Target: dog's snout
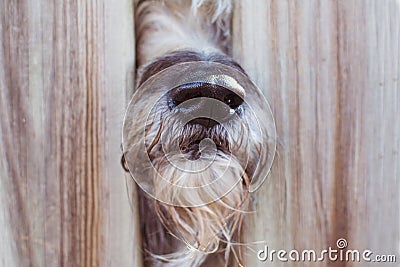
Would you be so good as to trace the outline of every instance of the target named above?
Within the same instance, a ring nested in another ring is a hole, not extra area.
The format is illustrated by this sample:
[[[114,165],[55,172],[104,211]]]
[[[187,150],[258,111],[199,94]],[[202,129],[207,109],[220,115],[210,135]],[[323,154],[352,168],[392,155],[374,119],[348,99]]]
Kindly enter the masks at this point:
[[[168,97],[168,101],[170,109],[179,111],[181,113],[192,116],[190,123],[202,125],[206,127],[212,127],[217,124],[229,120],[236,113],[238,113],[239,108],[243,103],[243,98],[234,92],[224,87],[213,84],[198,82],[181,85],[175,88],[170,91]]]

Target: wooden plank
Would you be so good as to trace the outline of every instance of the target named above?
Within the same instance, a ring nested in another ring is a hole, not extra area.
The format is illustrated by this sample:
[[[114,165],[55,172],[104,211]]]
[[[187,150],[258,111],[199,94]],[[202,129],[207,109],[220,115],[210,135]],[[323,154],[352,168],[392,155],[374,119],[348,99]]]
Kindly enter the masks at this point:
[[[130,0],[111,4],[106,1],[7,1],[0,1],[1,35],[0,60],[0,111],[1,115],[0,148],[0,185],[1,209],[0,222],[5,242],[0,245],[0,264],[6,266],[109,266],[114,263],[120,266],[140,265],[140,252],[135,243],[140,240],[135,222],[137,214],[131,210],[124,175],[119,165],[120,127],[122,123],[127,83],[134,61],[133,28],[133,8]]]
[[[126,106],[133,91],[134,79],[135,58],[133,5],[132,1],[125,0],[123,1],[104,1],[107,12],[106,21],[107,40],[106,45],[106,72],[107,104],[109,108],[108,124],[107,161],[107,188],[109,188],[109,197],[107,218],[108,224],[105,242],[108,246],[105,250],[108,259],[103,266],[142,266],[142,254],[138,214],[136,190],[132,178],[127,174],[123,180],[122,169],[120,164],[121,148],[122,124]]]
[[[235,9],[233,26],[234,40],[234,55],[264,92],[270,102],[276,121],[278,133],[278,152],[269,180],[258,193],[255,205],[256,213],[247,225],[247,242],[265,241],[270,249],[313,249],[336,248],[336,239],[345,237],[351,249],[370,249],[376,254],[399,254],[399,145],[400,65],[399,47],[400,21],[399,1],[275,1],[240,1]],[[248,266],[265,266],[257,258],[256,251],[263,248],[263,244],[248,244],[254,251],[247,250]],[[365,266],[365,263],[325,262],[314,265],[323,266]],[[286,263],[275,261],[271,266],[282,266]]]

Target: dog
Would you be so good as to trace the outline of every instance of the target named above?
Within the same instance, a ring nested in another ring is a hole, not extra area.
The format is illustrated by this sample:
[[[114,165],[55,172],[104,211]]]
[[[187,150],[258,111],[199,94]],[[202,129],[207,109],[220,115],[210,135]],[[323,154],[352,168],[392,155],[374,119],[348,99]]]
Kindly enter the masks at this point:
[[[239,64],[231,58],[231,18],[233,3],[229,0],[164,0],[146,0],[137,2],[135,22],[136,26],[137,60],[136,92],[129,104],[124,122],[122,164],[139,185],[139,202],[145,266],[244,266],[243,237],[243,220],[249,210],[252,194],[260,185],[267,175],[273,159],[275,134],[274,122],[268,105],[260,92]]]

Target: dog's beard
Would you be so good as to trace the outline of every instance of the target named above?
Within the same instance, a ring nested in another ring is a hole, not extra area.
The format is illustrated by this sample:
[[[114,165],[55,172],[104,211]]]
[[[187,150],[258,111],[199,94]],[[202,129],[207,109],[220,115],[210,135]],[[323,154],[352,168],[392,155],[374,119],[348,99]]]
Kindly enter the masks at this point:
[[[237,240],[241,226],[243,212],[247,210],[249,195],[249,179],[242,167],[242,162],[231,153],[232,148],[227,139],[228,134],[224,126],[218,125],[210,129],[196,124],[187,124],[182,127],[166,127],[165,124],[175,126],[180,124],[171,118],[167,118],[147,127],[147,135],[152,142],[147,145],[151,149],[147,151],[158,176],[163,177],[167,182],[154,179],[153,192],[154,196],[161,196],[165,202],[177,204],[172,205],[159,201],[155,202],[156,211],[164,226],[170,234],[182,241],[179,249],[170,254],[158,255],[152,255],[165,264],[176,266],[199,266],[209,254],[221,251],[225,252],[224,263],[229,264],[231,255],[237,262],[241,257],[240,249],[234,245],[242,240]],[[161,143],[163,134],[168,143]],[[232,140],[234,145],[242,142]],[[247,135],[239,134],[237,139]],[[173,149],[179,147],[179,152]]]
[[[183,262],[189,266],[198,266],[208,254],[217,252],[222,247],[229,248],[225,251],[226,255],[225,262],[228,263],[230,250],[233,244],[240,241],[235,239],[241,226],[242,212],[247,209],[248,193],[241,181],[235,184],[232,190],[229,183],[219,182],[224,179],[218,179],[211,187],[203,191],[203,194],[194,194],[187,190],[177,189],[177,187],[158,187],[156,183],[154,186],[156,194],[162,194],[167,197],[176,198],[185,203],[206,201],[211,197],[224,193],[224,189],[231,189],[228,193],[221,198],[208,205],[193,207],[182,207],[165,204],[159,201],[155,202],[157,212],[167,230],[178,239],[183,241],[181,248],[171,254],[162,256],[163,259],[177,266],[182,266]],[[229,163],[226,158],[218,156],[213,168],[196,175],[191,175],[187,177],[178,174],[176,170],[171,168],[163,168],[160,163],[160,172],[166,179],[170,178],[173,184],[178,178],[180,186],[191,186],[200,182],[209,183],[224,172],[225,166]],[[236,164],[226,175],[231,179],[235,181],[242,177],[242,172],[240,166]],[[245,175],[244,180],[248,185],[248,180]],[[193,165],[198,163],[187,163]]]

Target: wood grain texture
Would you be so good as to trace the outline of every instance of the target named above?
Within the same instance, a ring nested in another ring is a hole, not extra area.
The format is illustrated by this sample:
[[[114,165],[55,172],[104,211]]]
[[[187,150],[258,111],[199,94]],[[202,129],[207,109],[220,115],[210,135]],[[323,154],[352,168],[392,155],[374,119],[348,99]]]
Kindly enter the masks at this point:
[[[0,246],[0,266],[140,266],[140,250],[135,243],[140,241],[136,222],[135,205],[131,208],[126,187],[126,179],[119,164],[120,154],[120,133],[129,81],[134,60],[133,19],[133,7],[131,1],[119,1],[115,3],[104,1],[19,1],[8,0],[0,2],[0,41],[0,112],[1,116],[0,147],[0,192],[1,202],[0,224],[4,241]]]
[[[396,1],[313,1],[271,1],[240,1],[235,10],[233,27],[234,39],[234,55],[264,92],[270,102],[276,121],[278,136],[278,151],[271,176],[258,193],[255,205],[256,212],[247,225],[248,242],[265,241],[269,248],[291,250],[335,248],[337,238],[346,238],[351,249],[370,249],[376,254],[396,254],[399,261],[399,180],[400,120],[399,116],[400,96],[400,58],[399,54],[400,24],[400,3]],[[249,250],[247,256],[247,266],[282,266],[288,264],[277,261],[263,263],[257,260],[256,251],[265,247],[260,243],[249,245],[254,251]],[[307,263],[307,266],[366,266],[366,263],[336,262],[325,261],[321,263]],[[395,262],[384,266],[398,266]]]
[[[265,241],[271,249],[323,249],[335,245],[337,238],[346,238],[351,249],[370,249],[377,254],[399,254],[400,130],[400,2],[395,0],[320,0],[267,0],[263,1],[238,1],[234,12],[233,29],[233,54],[263,91],[270,102],[276,121],[278,133],[278,151],[271,175],[257,194],[254,213],[247,222],[247,242]],[[134,195],[128,196],[130,177],[125,177],[119,165],[120,147],[120,132],[125,104],[131,93],[134,62],[133,18],[132,2],[127,0],[115,1],[58,1],[0,0],[0,240],[0,266],[141,266],[141,251]],[[256,251],[265,247],[263,243],[251,243],[247,252],[247,266],[278,266],[291,265],[278,262],[262,263],[257,260]],[[366,263],[323,262],[306,264],[308,266],[366,266]]]

